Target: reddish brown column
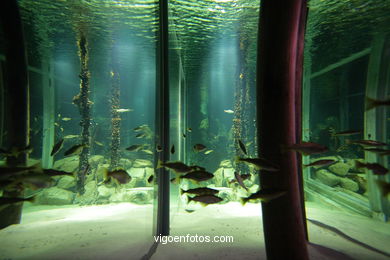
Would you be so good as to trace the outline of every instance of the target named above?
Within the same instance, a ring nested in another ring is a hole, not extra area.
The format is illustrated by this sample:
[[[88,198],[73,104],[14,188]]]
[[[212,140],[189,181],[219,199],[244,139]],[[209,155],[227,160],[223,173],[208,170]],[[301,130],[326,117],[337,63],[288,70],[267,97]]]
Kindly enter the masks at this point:
[[[287,194],[262,205],[264,233],[267,253],[267,259],[297,259],[301,260],[308,259],[307,244],[305,233],[305,223],[303,219],[300,186],[297,158],[295,152],[283,152],[281,147],[290,145],[299,142],[300,106],[300,90],[301,86],[303,33],[305,21],[302,17],[306,15],[306,0],[263,0],[261,4],[257,77],[257,86],[258,92],[257,103],[258,109],[257,113],[259,149],[259,154],[270,161],[277,163],[280,167],[280,172],[260,172],[261,187],[274,188],[278,190],[286,190]]]

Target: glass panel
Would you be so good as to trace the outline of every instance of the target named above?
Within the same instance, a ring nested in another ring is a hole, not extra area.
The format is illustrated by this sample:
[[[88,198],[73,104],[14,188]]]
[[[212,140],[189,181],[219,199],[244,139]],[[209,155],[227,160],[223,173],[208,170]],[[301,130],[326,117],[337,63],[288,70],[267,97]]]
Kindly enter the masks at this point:
[[[357,1],[310,1],[306,36],[305,59],[305,73],[303,99],[303,135],[307,140],[328,146],[329,152],[304,158],[306,165],[317,161],[317,165],[304,168],[306,204],[310,242],[334,249],[357,259],[386,259],[390,253],[386,241],[390,238],[389,213],[389,197],[382,193],[378,181],[388,186],[390,181],[386,156],[381,156],[381,149],[388,150],[387,146],[375,142],[387,143],[387,118],[382,107],[370,109],[368,98],[384,99],[389,90],[389,67],[388,63],[390,22],[389,16],[390,6],[388,2],[382,1],[371,2]],[[320,160],[331,160],[329,164],[320,164]],[[330,232],[322,233],[325,228]]]
[[[40,1],[20,0],[20,5],[28,53],[30,85],[31,144],[34,150],[30,155],[30,161],[40,161],[43,167],[57,172],[35,169],[38,179],[22,181],[26,196],[35,196],[35,203],[24,203],[21,225],[9,227],[6,236],[0,236],[1,258],[28,258],[51,259],[60,257],[70,259],[98,259],[141,258],[152,244],[153,208],[153,187],[154,141],[156,60],[157,3],[153,1]],[[133,247],[130,254],[126,248]]]
[[[172,174],[171,197],[171,235],[188,236],[182,237],[183,241],[195,240],[195,235],[204,236],[233,236],[235,244],[262,240],[261,219],[261,208],[259,203],[248,203],[244,208],[240,203],[241,199],[259,190],[258,179],[253,168],[235,162],[235,157],[257,157],[257,143],[255,129],[255,78],[259,5],[259,1],[188,1],[170,1],[170,17],[171,97],[171,108],[172,124],[171,141],[183,148],[180,153],[171,157],[172,160],[180,160],[202,174],[204,170],[215,175],[210,180],[196,182],[190,179],[183,178],[185,174]],[[215,256],[236,255],[226,251],[226,244],[197,243],[181,243],[177,245],[197,253],[200,258],[209,257],[210,251],[199,252],[198,247],[206,248],[212,247]],[[216,189],[216,197],[194,194],[189,192],[207,192],[198,190],[190,191],[198,188]],[[257,255],[262,254],[259,244],[246,244],[246,248]],[[234,175],[235,171],[248,179],[243,181],[247,191],[238,184]],[[248,155],[244,154],[238,143],[239,139],[245,145]],[[212,199],[222,201],[211,205]],[[202,201],[208,206],[202,208]],[[220,245],[223,251],[217,250]],[[181,111],[181,115],[174,114]]]

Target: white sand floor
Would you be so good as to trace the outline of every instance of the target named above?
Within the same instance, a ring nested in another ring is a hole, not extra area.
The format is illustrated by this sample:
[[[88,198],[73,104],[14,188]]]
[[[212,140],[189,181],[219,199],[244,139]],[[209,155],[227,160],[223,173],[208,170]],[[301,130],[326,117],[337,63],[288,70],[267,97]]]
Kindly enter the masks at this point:
[[[153,209],[151,205],[141,206],[128,203],[79,207],[75,206],[58,207],[54,206],[27,206],[23,214],[22,224],[10,226],[0,231],[0,259],[6,260],[17,259],[140,259],[147,254],[154,243],[153,232]],[[244,208],[238,203],[229,203],[222,205],[212,205],[198,209],[192,213],[187,213],[184,209],[172,210],[171,227],[171,235],[204,235],[215,236],[226,235],[234,237],[234,243],[175,243],[159,244],[150,259],[215,259],[219,258],[228,259],[266,259],[261,219],[261,204],[247,204]],[[360,216],[336,211],[332,211],[315,204],[307,203],[307,217],[337,228],[348,235],[367,244],[390,254],[390,224]],[[330,231],[308,222],[310,240],[309,251],[310,259],[347,259],[378,260],[390,258],[362,247]]]

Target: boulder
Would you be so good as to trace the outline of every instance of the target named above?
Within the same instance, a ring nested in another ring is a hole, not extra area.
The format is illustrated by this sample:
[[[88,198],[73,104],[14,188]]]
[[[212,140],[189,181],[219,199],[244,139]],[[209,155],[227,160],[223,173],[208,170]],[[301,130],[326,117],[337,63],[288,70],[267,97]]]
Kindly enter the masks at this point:
[[[91,156],[89,159],[89,163],[93,166],[96,167],[98,164],[103,163],[105,159],[104,160],[104,156],[100,155],[93,155],[95,156]]]
[[[359,190],[359,186],[358,183],[350,179],[346,178],[341,178],[340,183],[343,188],[351,191],[356,192]]]
[[[349,171],[351,168],[350,164],[342,162],[338,162],[338,163],[333,164],[328,167],[329,170],[334,173],[338,175],[339,176],[343,176],[347,175]]]
[[[232,168],[232,164],[230,160],[223,160],[222,162],[221,160],[220,167],[228,168]]]
[[[102,185],[97,188],[98,193],[98,197],[99,201],[101,199],[105,199],[111,197],[115,192],[115,188],[104,186],[106,185]]]
[[[145,168],[131,168],[128,172],[129,175],[133,178],[143,179],[145,178],[145,174],[146,172]]]
[[[233,190],[229,190],[226,189],[222,190],[216,195],[224,200],[219,203],[220,204],[225,204],[231,201],[234,201],[236,197],[235,196],[232,191]]]
[[[37,196],[37,202],[41,204],[52,205],[63,205],[72,204],[72,202],[74,198],[74,193],[71,192],[57,187],[50,187],[52,188],[45,189],[38,195]]]
[[[224,176],[223,171],[224,173],[224,168],[222,167],[218,169],[213,173],[214,175],[213,179],[212,179],[215,184],[216,187],[221,187],[223,182],[224,177],[222,176]]]
[[[97,191],[96,184],[94,181],[89,181],[91,182],[87,182],[85,186],[85,190],[84,194],[81,195],[77,194],[76,195],[74,202],[76,204],[84,205],[88,205],[92,204],[96,202],[96,195]]]
[[[56,185],[57,187],[62,189],[69,190],[73,189],[76,185],[76,179],[74,177],[68,176],[62,176],[58,181],[57,185]]]
[[[340,183],[340,180],[341,178],[333,174],[327,170],[325,169],[323,169],[316,172],[316,178],[323,183],[329,186],[334,187]]]
[[[132,167],[137,168],[153,167],[153,165],[151,161],[143,159],[136,159],[133,164]]]
[[[73,172],[77,170],[79,166],[79,157],[77,156],[70,156],[72,157],[67,157],[57,161],[55,161],[53,168],[55,169],[64,171],[69,172]]]
[[[119,166],[125,169],[127,169],[131,167],[132,167],[132,161],[128,159],[124,158],[120,158],[119,162]]]

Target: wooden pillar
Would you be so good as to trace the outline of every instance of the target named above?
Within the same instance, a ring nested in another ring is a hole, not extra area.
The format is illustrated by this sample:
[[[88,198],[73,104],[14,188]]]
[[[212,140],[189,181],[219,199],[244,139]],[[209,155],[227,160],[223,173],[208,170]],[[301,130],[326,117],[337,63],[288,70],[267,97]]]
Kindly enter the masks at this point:
[[[6,110],[5,115],[7,119],[6,124],[7,137],[3,144],[9,148],[13,147],[20,148],[24,148],[28,146],[29,142],[29,94],[28,80],[27,61],[21,21],[17,1],[8,0],[3,2],[0,11],[0,19],[3,32],[5,49],[5,74],[6,80],[4,88],[6,105]],[[12,224],[20,223],[22,204],[18,203],[9,206],[0,211],[0,228],[6,227]],[[28,153],[22,153],[15,157],[7,157],[6,162],[8,166],[23,165],[27,165]],[[14,191],[10,191],[4,190],[3,197],[21,197],[24,192]]]
[[[287,191],[286,195],[280,197],[267,203],[262,203],[263,221],[267,259],[308,259],[307,244],[302,208],[301,193],[296,152],[282,152],[281,147],[300,142],[297,138],[298,122],[300,118],[300,91],[301,87],[303,32],[306,20],[301,17],[306,15],[306,0],[263,0],[261,4],[259,35],[259,43],[257,77],[257,113],[259,149],[259,154],[268,160],[278,164],[280,168],[280,172],[260,172],[260,180],[262,188],[266,187]]]

